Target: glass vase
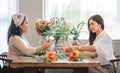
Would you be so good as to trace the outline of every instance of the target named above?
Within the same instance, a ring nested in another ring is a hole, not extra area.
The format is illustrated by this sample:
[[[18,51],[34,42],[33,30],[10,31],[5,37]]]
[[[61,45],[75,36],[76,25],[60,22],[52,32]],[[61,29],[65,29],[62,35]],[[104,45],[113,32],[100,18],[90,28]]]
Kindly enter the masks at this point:
[[[61,40],[55,41],[55,46],[54,44],[55,48],[54,48],[57,53],[62,53],[64,48],[65,47],[69,45],[69,41],[64,40],[60,39]]]
[[[45,42],[47,41],[46,37],[42,36],[40,36],[39,45],[41,45]],[[41,50],[38,54],[40,56],[45,54],[45,52],[49,49],[45,49]]]

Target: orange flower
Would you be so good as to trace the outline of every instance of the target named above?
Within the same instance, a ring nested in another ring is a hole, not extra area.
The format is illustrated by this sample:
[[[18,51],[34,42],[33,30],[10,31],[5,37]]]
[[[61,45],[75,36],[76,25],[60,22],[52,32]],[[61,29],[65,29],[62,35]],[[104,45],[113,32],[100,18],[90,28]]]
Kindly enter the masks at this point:
[[[74,55],[70,54],[68,59],[70,60],[68,61],[73,61],[73,56]]]
[[[65,46],[63,52],[68,53],[74,51],[70,48],[72,47],[67,46],[66,48]]]
[[[56,61],[56,57],[54,52],[50,51],[47,51],[45,55],[48,59],[50,62],[55,62]]]
[[[74,50],[72,53],[73,56],[78,56],[79,57],[80,56],[80,52],[78,50]]]
[[[35,26],[39,26],[39,22],[35,22],[34,26],[37,27]]]
[[[71,61],[75,61],[78,60],[79,56],[80,56],[80,52],[78,50],[74,50],[74,52],[73,50],[71,54],[70,54],[68,59]]]
[[[34,24],[36,30],[38,34],[46,37],[47,35],[47,31],[50,31],[50,29],[49,25],[53,23],[46,21],[48,20],[41,19],[37,19]]]
[[[40,23],[39,28],[40,30],[44,30],[45,29],[45,25],[41,24]]]

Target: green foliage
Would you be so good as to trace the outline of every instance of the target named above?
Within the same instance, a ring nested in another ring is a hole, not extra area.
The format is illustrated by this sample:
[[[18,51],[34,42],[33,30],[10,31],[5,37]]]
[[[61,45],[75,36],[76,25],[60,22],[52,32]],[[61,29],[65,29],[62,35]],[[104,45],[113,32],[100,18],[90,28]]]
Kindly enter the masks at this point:
[[[56,58],[59,59],[67,59],[67,56],[63,54],[56,54]]]
[[[40,55],[45,55],[46,51],[45,50],[41,50],[37,55],[42,56]]]
[[[85,21],[81,21],[77,26],[73,26],[73,27],[71,31],[72,37],[73,35],[73,40],[75,40],[76,42],[76,40],[80,42],[79,39],[80,34],[82,31],[83,26],[87,23],[83,22]]]
[[[52,30],[48,31],[48,36],[50,36],[54,38],[55,42],[56,42],[60,39],[67,40],[69,35],[70,35],[70,26],[65,20],[63,17],[57,18],[58,17],[55,17],[51,18],[51,19],[53,23],[54,24],[50,27],[51,29]]]
[[[44,30],[40,30],[41,34],[41,35],[46,37],[47,35],[47,31],[51,31],[50,30],[49,26],[46,26]]]

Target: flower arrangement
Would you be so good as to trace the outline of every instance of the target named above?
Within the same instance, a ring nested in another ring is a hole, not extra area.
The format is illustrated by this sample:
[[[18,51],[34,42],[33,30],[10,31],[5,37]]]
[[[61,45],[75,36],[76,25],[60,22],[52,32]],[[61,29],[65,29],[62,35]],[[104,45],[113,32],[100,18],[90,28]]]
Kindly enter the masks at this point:
[[[48,21],[44,19],[37,19],[34,24],[36,30],[38,34],[46,37],[47,35],[47,31],[51,30],[50,29],[50,27],[52,23],[51,21]]]
[[[38,35],[41,35],[41,39],[40,43],[41,43],[46,40],[48,30],[49,31],[50,31],[50,27],[52,24],[53,23],[49,20],[50,21],[43,19],[37,19],[34,24],[35,28],[36,31]],[[46,50],[48,49],[46,49],[41,51],[37,54],[40,55],[44,55]]]
[[[47,63],[50,62],[51,63],[55,62],[60,59],[67,59],[67,57],[65,55],[56,53],[57,52],[50,51],[46,51],[44,55],[36,56],[34,57],[38,60],[36,61],[43,61]]]
[[[61,17],[60,18],[56,17],[52,17],[50,20],[50,21],[43,19],[37,19],[34,24],[36,30],[38,34],[47,37],[45,36],[51,37],[57,42],[59,39],[68,40],[69,36],[72,36],[73,40],[78,41],[80,42],[79,38],[80,34],[82,31],[83,26],[86,24],[84,21],[82,21],[76,26],[72,26],[72,28],[69,22],[68,24],[65,20],[65,18]]]
[[[97,57],[95,52],[81,52],[78,50],[68,50],[72,47],[67,46],[69,47],[65,47],[63,51],[63,53],[57,53],[53,51],[46,51],[44,55],[38,56],[36,56],[37,61],[42,61],[46,63],[49,63],[47,62],[52,63],[53,63],[60,59],[65,59],[69,61],[78,61],[82,60],[80,61],[87,59],[93,58],[94,57],[94,58]],[[89,56],[89,55],[93,55],[93,56]],[[67,54],[66,55],[66,53],[67,53]]]
[[[52,37],[55,41],[56,44],[59,39],[67,40],[69,35],[70,35],[70,28],[71,28],[69,24],[65,21],[65,18],[61,17],[60,18],[56,17],[52,17],[54,18],[51,18],[51,20],[53,23],[54,24],[50,27],[51,29],[48,33],[50,37]]]
[[[61,17],[60,18],[56,17],[52,17],[50,20],[50,21],[43,19],[38,19],[36,20],[34,26],[35,24],[35,28],[38,34],[43,36],[46,37],[47,37],[54,40],[55,41],[54,45],[55,44],[54,48],[52,48],[52,50],[58,52],[55,50],[59,49],[56,45],[58,41],[59,40],[63,40],[63,42],[67,41],[70,36],[72,36],[73,40],[78,40],[79,42],[79,37],[81,32],[83,32],[81,30],[85,23],[84,21],[80,22],[77,26],[72,26],[71,28],[71,24],[66,22],[65,18]],[[41,55],[45,55],[46,51],[42,51],[38,54]],[[63,44],[62,48],[62,50],[64,46]],[[60,44],[59,47],[61,48]]]
[[[75,61],[82,60],[90,58],[93,58],[89,56],[86,54],[90,54],[90,52],[86,53],[88,52],[80,52],[80,51],[76,49],[77,50],[71,48],[76,46],[66,46],[68,47],[64,47],[63,53],[67,56],[69,61]],[[94,57],[96,57],[95,55]],[[92,53],[91,52],[91,54],[92,54]],[[94,54],[94,53],[93,52],[93,54]]]

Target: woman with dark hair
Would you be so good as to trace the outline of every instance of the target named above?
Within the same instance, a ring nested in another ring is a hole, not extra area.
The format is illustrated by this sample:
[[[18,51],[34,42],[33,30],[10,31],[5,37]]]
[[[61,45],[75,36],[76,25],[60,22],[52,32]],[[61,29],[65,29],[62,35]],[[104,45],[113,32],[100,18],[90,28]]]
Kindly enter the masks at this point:
[[[78,50],[83,52],[86,51],[96,52],[98,55],[98,57],[96,59],[100,62],[101,66],[96,68],[89,68],[89,73],[111,73],[111,69],[112,65],[111,67],[109,60],[110,62],[110,60],[115,58],[114,54],[113,49],[112,41],[108,34],[104,31],[104,22],[101,16],[99,15],[95,15],[91,16],[88,20],[89,37],[89,43],[87,45],[83,46],[74,46],[73,49],[78,49]],[[78,71],[80,70],[78,69],[79,70],[74,70],[73,73],[82,73]]]
[[[36,61],[32,56],[32,55],[37,53],[44,49],[49,48],[51,43],[51,41],[49,40],[45,42],[41,45],[37,47],[31,47],[30,43],[23,37],[23,33],[26,33],[28,29],[28,24],[29,26],[28,21],[28,19],[26,15],[22,14],[16,14],[12,15],[12,17],[11,24],[8,30],[8,37],[7,41],[8,45],[8,53],[7,58],[12,60],[15,61]]]
[[[30,56],[37,53],[46,48],[50,47],[50,41],[47,41],[41,45],[37,47],[31,47],[30,43],[23,37],[23,33],[26,33],[28,29],[28,24],[29,26],[28,21],[28,19],[26,15],[22,14],[14,14],[12,17],[11,25],[10,26],[8,30],[8,40],[7,38],[8,42],[7,40],[8,44],[9,50],[7,58],[12,59],[13,61],[28,60],[24,58],[23,60],[22,57],[26,56]]]

